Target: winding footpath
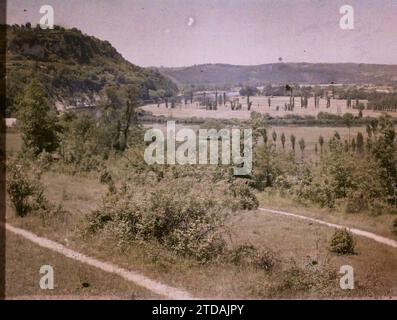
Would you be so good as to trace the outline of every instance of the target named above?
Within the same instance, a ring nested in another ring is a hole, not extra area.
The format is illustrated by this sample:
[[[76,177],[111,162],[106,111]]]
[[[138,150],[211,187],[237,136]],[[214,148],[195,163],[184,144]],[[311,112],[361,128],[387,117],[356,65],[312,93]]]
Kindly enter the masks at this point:
[[[397,248],[397,241],[366,231],[360,229],[352,228],[337,224],[331,223],[321,220],[291,213],[283,211],[274,210],[265,208],[258,208],[258,210],[269,213],[284,216],[296,218],[303,220],[309,221],[315,223],[338,229],[348,229],[352,233],[356,235],[364,237],[375,241],[382,244],[396,248]]]
[[[7,230],[28,240],[44,248],[52,250],[69,258],[94,267],[106,272],[115,274],[126,280],[164,297],[167,299],[178,300],[191,300],[195,298],[187,291],[166,285],[160,282],[149,278],[139,273],[125,269],[111,263],[101,261],[68,248],[60,243],[38,236],[31,232],[8,224],[5,224]],[[397,241],[362,230],[332,223],[288,212],[275,210],[264,208],[258,208],[258,210],[267,213],[300,219],[334,228],[341,229],[346,228],[355,235],[361,236],[391,247],[397,248]]]
[[[52,250],[69,258],[94,267],[106,272],[115,274],[126,280],[151,291],[168,299],[177,300],[192,300],[193,298],[189,293],[183,290],[166,285],[135,272],[117,266],[111,263],[101,261],[70,249],[61,244],[45,238],[36,235],[29,231],[6,224],[6,230],[7,230],[28,240],[44,248]]]

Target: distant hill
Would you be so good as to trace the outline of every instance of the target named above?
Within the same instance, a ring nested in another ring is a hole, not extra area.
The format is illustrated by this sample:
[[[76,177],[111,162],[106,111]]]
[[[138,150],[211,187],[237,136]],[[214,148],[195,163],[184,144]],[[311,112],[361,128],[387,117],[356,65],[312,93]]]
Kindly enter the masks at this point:
[[[369,83],[379,84],[388,83],[397,83],[397,65],[386,65],[364,64],[342,63],[333,64],[319,63],[314,64],[308,63],[276,63],[272,64],[267,64],[251,66],[245,66],[222,64],[212,64],[196,65],[188,67],[172,68],[161,68],[160,71],[165,75],[169,76],[180,86],[192,85],[199,86],[223,86],[248,84],[255,85],[295,83],[300,84],[328,84],[332,82],[337,83],[358,83],[356,84]]]
[[[178,92],[175,84],[157,71],[139,67],[125,60],[110,43],[84,34],[78,29],[67,29],[60,27],[56,27],[52,30],[42,30],[38,28],[33,28],[28,24],[24,26],[13,25],[7,27],[7,113],[11,114],[15,109],[15,102],[18,95],[32,78],[36,78],[45,88],[47,95],[60,108],[71,105],[76,105],[77,101],[86,105],[94,105],[103,92],[104,87],[112,87],[121,91],[131,85],[140,87],[140,99],[149,99],[151,93],[170,96]]]

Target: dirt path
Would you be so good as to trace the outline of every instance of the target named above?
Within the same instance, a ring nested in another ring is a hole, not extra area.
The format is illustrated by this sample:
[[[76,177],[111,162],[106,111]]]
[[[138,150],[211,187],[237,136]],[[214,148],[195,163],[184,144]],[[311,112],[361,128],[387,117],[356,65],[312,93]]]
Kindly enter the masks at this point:
[[[163,296],[168,299],[179,300],[190,300],[195,299],[187,292],[177,288],[171,287],[154,280],[148,278],[138,273],[122,268],[110,263],[100,261],[94,258],[85,255],[70,249],[58,243],[48,239],[40,237],[26,230],[6,224],[6,229],[11,232],[24,238],[40,246],[57,252],[67,257],[102,270],[109,273],[114,273],[128,281],[132,282],[155,293]]]
[[[261,211],[284,216],[291,217],[313,222],[318,224],[325,225],[329,227],[340,229],[346,228],[352,233],[364,237],[371,239],[375,241],[392,247],[397,248],[397,241],[381,236],[377,235],[373,233],[358,229],[354,228],[350,228],[342,225],[335,224],[309,217],[295,214],[283,211],[274,210],[265,208],[257,208]]]
[[[113,264],[101,261],[70,249],[56,242],[36,235],[23,229],[6,224],[6,229],[11,232],[24,238],[40,246],[57,252],[67,257],[97,268],[106,272],[116,274],[126,280],[134,283],[166,298],[175,300],[194,299],[189,293],[183,290],[166,285],[135,272],[117,266]],[[305,216],[295,214],[288,212],[275,210],[264,208],[258,208],[258,210],[268,213],[273,214],[296,218],[338,229],[347,228],[354,234],[370,239],[385,245],[397,248],[397,241],[362,230],[354,228],[349,228],[345,226],[336,224]]]

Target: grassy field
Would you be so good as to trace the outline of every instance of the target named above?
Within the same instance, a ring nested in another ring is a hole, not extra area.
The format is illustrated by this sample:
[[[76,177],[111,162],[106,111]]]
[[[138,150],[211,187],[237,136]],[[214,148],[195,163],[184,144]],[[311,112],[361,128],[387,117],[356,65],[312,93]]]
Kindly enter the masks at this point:
[[[21,149],[22,141],[22,140],[19,133],[17,132],[7,132],[6,137],[6,151],[7,155],[10,155],[17,152]]]
[[[281,217],[258,211],[243,211],[233,214],[227,225],[231,238],[227,240],[230,248],[250,243],[260,250],[272,249],[275,265],[273,272],[269,273],[251,266],[235,265],[228,261],[218,260],[203,265],[192,259],[177,256],[153,243],[136,242],[127,248],[118,249],[111,238],[103,237],[83,237],[84,216],[93,210],[107,190],[98,180],[98,174],[70,175],[51,170],[42,175],[46,196],[51,203],[60,204],[71,213],[64,219],[45,219],[37,214],[18,219],[8,202],[6,214],[8,222],[31,231],[39,235],[59,242],[75,250],[138,272],[167,284],[187,290],[194,296],[208,298],[283,298],[382,297],[397,296],[397,250],[364,238],[356,237],[356,255],[338,256],[329,252],[329,242],[334,229],[291,218]],[[154,298],[152,294],[117,277],[70,260],[9,233],[7,240],[7,297],[12,298],[22,297],[39,298],[118,298],[127,299]],[[354,214],[344,214],[342,208],[331,210],[322,209],[312,205],[308,206],[268,192],[257,193],[261,206],[288,211],[373,232],[391,238],[391,223],[395,216],[385,213],[379,216],[371,216],[366,213]],[[275,127],[277,134],[285,133],[287,137],[293,132],[299,140],[302,135],[307,143],[307,153],[311,150],[321,133],[326,140],[334,134],[335,127]],[[56,289],[50,293],[40,290],[37,283],[39,267],[44,264],[53,265],[60,273],[56,281]],[[346,264],[354,266],[356,289],[351,291],[339,289],[339,268]],[[16,133],[6,138],[13,143],[7,146],[19,149],[20,139]],[[119,179],[121,173],[114,162],[108,164],[114,171],[114,178]],[[343,139],[348,135],[348,128],[337,128]],[[352,135],[364,128],[351,128]],[[82,282],[91,284],[88,288],[82,287]]]
[[[148,291],[123,280],[117,276],[103,272],[94,268],[69,259],[59,254],[43,248],[7,231],[6,238],[6,299],[154,299],[159,297]],[[41,265],[49,265],[53,267],[54,271],[54,290],[42,290],[39,285],[41,275],[39,272]]]
[[[204,265],[187,258],[178,257],[153,244],[135,243],[124,250],[117,249],[110,239],[104,238],[82,238],[79,232],[83,216],[95,207],[100,197],[107,191],[92,177],[74,177],[49,171],[42,178],[47,190],[46,194],[51,202],[63,204],[65,208],[71,212],[71,217],[63,221],[45,221],[35,215],[23,218],[16,218],[11,207],[7,208],[7,220],[11,223],[57,241],[72,248],[105,261],[112,262],[168,284],[185,289],[195,296],[213,298],[281,298],[298,297],[303,298],[328,297],[376,297],[397,295],[397,250],[357,236],[356,254],[342,257],[329,253],[328,246],[333,229],[298,220],[275,216],[258,211],[238,212],[231,217],[228,227],[233,240],[229,245],[252,244],[261,249],[270,248],[275,254],[277,261],[274,272],[270,273],[247,266],[238,266],[222,261],[217,261]],[[40,264],[49,255],[48,251],[40,248],[32,249],[34,245],[20,241],[15,248],[15,237],[9,237],[8,244],[16,254],[8,260],[10,264],[10,272],[15,268],[21,268],[29,280],[36,271],[37,265],[26,261],[24,250],[34,253]],[[333,221],[359,227],[385,235],[389,235],[383,227],[390,217],[382,215],[379,219],[359,218],[354,214],[348,219],[334,215]],[[352,265],[355,271],[356,290],[346,291],[339,289],[339,267],[345,264]],[[99,290],[89,294],[114,295],[128,298],[126,291],[117,281],[109,281],[107,275],[102,277],[104,282],[94,286]],[[95,283],[95,277],[77,276],[72,281],[71,285],[60,280],[58,294],[65,295],[80,293],[79,283],[86,278]],[[25,281],[21,285],[10,290],[10,295],[35,295],[39,294],[32,283]],[[288,203],[281,203],[278,198],[266,199],[263,195],[259,195],[262,205],[270,205],[279,208],[289,208]],[[329,219],[333,213],[324,213],[313,208],[303,211],[296,207],[295,212]],[[310,283],[310,288],[299,286],[318,276],[318,282],[327,281],[319,286]],[[302,270],[306,270],[307,274],[299,274],[291,273],[292,266],[296,266]],[[58,267],[63,270],[73,266],[75,262],[63,263]],[[327,270],[335,275],[330,278],[317,270]],[[142,294],[136,293],[136,297],[149,297]],[[108,290],[101,291],[102,285],[107,286]],[[65,259],[56,256],[54,261]]]

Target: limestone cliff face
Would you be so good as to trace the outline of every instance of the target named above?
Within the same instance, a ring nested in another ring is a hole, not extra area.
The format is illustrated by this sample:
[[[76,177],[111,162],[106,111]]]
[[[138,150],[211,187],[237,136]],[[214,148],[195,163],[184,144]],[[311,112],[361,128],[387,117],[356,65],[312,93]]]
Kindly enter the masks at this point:
[[[94,106],[106,88],[112,87],[121,93],[131,86],[138,88],[140,99],[145,100],[156,94],[171,96],[177,93],[177,87],[169,78],[152,69],[143,68],[133,64],[124,59],[110,43],[84,34],[75,28],[71,29],[56,27],[52,30],[43,30],[36,27],[13,25],[15,26],[7,26],[7,112],[9,116],[15,111],[17,96],[23,89],[25,85],[35,78],[43,85],[49,98],[58,109],[80,106]]]

